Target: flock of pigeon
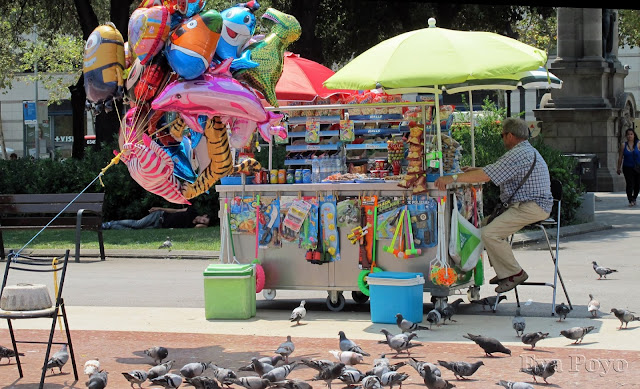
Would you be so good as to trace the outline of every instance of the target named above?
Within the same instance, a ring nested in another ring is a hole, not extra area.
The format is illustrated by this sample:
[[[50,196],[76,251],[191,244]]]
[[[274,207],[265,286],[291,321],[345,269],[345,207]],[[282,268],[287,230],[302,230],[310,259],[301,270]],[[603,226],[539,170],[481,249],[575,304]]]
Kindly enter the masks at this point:
[[[458,299],[451,303],[428,312],[426,316],[429,327],[405,319],[399,312],[396,316],[396,324],[400,331],[395,335],[383,327],[380,331],[385,337],[377,343],[388,345],[395,358],[406,352],[408,358],[406,362],[393,363],[383,354],[373,361],[372,367],[364,372],[355,366],[365,363],[364,358],[371,356],[345,335],[344,331],[339,331],[338,349],[328,351],[335,359],[312,359],[304,358],[290,362],[289,358],[296,349],[290,335],[275,351],[275,355],[271,357],[253,357],[248,365],[241,367],[237,371],[250,372],[250,375],[240,376],[230,368],[222,367],[210,362],[189,362],[173,373],[175,360],[166,360],[170,354],[167,348],[159,346],[149,348],[143,352],[155,363],[149,370],[134,370],[121,373],[132,387],[142,388],[142,384],[148,382],[152,385],[172,389],[187,384],[199,389],[219,389],[233,385],[247,389],[281,388],[286,389],[312,389],[311,383],[303,380],[287,378],[292,371],[302,365],[317,370],[311,381],[324,381],[329,389],[333,381],[339,381],[350,388],[375,389],[400,387],[410,374],[398,371],[402,367],[408,365],[416,371],[428,389],[448,389],[456,386],[444,378],[440,368],[448,369],[457,380],[466,380],[485,364],[481,361],[471,362],[438,360],[436,364],[418,360],[411,356],[411,350],[424,344],[414,341],[418,331],[432,329],[433,325],[440,326],[448,321],[455,322],[453,318],[462,299]],[[511,323],[517,336],[534,350],[538,342],[548,337],[550,333],[536,332],[525,333],[526,322],[518,307]],[[98,359],[86,361],[84,371],[88,378],[85,385],[90,389],[103,389],[107,387],[108,372],[100,368],[100,363]],[[468,333],[462,336],[476,343],[489,358],[496,353],[511,355],[511,351],[495,338]],[[558,360],[551,360],[521,369],[522,373],[530,374],[536,383],[539,376],[544,382],[556,372]],[[63,345],[62,349],[52,355],[45,368],[55,374],[55,368],[62,374],[62,369],[69,359],[67,346]],[[569,328],[559,333],[578,344],[595,326]],[[612,308],[611,312],[621,321],[620,329],[627,328],[630,321],[640,321],[640,317],[627,310]],[[305,300],[291,312],[290,321],[299,325],[306,315]],[[497,384],[505,388],[518,389],[534,389],[529,383],[500,380]],[[477,304],[494,308],[506,296],[499,295],[477,300]],[[591,317],[598,317],[600,303],[591,294],[587,309]],[[572,310],[562,302],[555,309],[559,322],[564,321]],[[599,266],[594,260],[593,268],[600,278],[607,276],[617,270]],[[0,346],[0,359],[16,357],[13,350]],[[210,370],[211,376],[204,375]]]

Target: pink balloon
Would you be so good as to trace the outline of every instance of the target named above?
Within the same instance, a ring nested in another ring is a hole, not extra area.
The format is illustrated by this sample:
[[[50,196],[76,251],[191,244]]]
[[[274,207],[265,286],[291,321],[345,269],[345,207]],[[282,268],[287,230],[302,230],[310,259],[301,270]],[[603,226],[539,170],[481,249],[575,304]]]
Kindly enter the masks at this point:
[[[265,141],[270,142],[271,138],[270,128],[279,123],[283,116],[269,111],[265,111],[258,97],[253,92],[231,76],[229,69],[232,59],[228,59],[211,72],[193,80],[178,80],[171,83],[153,100],[151,105],[154,110],[163,111],[174,111],[179,112],[189,127],[194,130],[202,132],[197,119],[198,115],[205,115],[210,118],[214,116],[226,116],[244,119],[250,122],[249,126],[257,127]]]

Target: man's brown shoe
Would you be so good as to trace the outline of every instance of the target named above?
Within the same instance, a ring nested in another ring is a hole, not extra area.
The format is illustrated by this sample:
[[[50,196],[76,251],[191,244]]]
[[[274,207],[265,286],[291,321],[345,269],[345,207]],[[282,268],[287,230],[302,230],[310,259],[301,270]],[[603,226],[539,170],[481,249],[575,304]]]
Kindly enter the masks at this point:
[[[489,283],[492,284],[498,284],[501,279],[500,279],[497,275],[495,276],[494,277],[490,279]]]
[[[515,275],[511,276],[499,281],[499,283],[495,290],[498,293],[504,293],[513,289],[518,285],[522,283],[528,279],[528,274],[523,270],[519,275]]]

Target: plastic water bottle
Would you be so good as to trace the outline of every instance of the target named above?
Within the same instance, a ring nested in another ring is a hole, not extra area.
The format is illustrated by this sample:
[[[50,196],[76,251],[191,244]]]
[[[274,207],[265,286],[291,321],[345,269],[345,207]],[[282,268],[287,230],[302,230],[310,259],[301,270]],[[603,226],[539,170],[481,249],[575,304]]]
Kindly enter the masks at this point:
[[[338,174],[342,173],[342,166],[341,159],[339,155],[340,154],[336,154],[332,157],[333,159],[333,174]]]
[[[322,181],[327,178],[330,174],[330,161],[328,156],[326,155],[322,155],[320,159],[320,175],[321,181]]]
[[[312,183],[317,183],[321,182],[320,159],[315,155],[313,155],[312,160]]]

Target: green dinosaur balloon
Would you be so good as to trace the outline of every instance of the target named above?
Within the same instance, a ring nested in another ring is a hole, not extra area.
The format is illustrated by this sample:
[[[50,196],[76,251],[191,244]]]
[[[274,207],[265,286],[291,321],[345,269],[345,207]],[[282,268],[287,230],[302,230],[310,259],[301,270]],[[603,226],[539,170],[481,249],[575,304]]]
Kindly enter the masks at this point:
[[[257,67],[237,72],[234,76],[258,91],[263,95],[268,103],[277,108],[278,104],[275,92],[275,87],[282,73],[284,60],[284,53],[288,46],[299,38],[301,34],[301,26],[295,17],[269,7],[266,12],[262,15],[262,20],[265,25],[271,25],[270,33],[262,40],[248,46],[245,51],[250,51],[251,60],[259,64]]]

